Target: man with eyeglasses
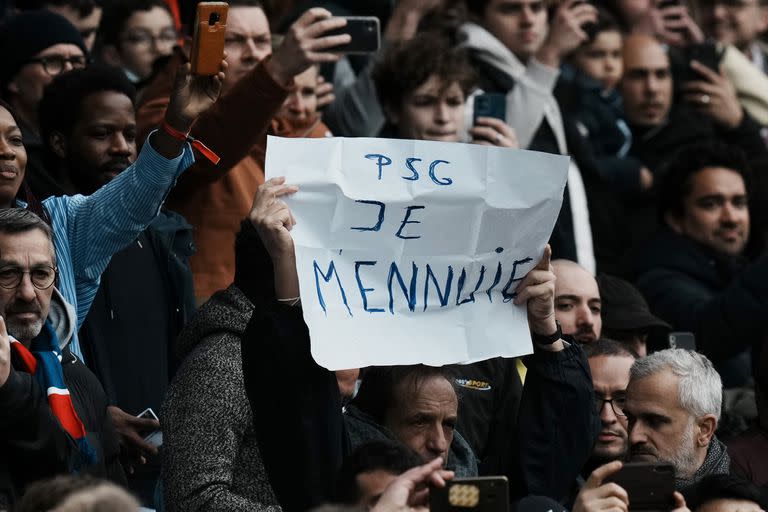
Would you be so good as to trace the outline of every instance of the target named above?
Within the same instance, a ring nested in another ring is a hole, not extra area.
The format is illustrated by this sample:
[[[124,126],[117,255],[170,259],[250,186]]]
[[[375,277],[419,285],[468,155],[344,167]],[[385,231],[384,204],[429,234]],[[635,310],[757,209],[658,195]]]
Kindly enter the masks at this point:
[[[77,325],[75,309],[66,302],[55,286],[57,274],[52,230],[42,219],[29,210],[12,208],[0,210],[0,322],[0,510],[10,507],[28,484],[59,473],[84,472],[107,478],[124,485],[125,475],[119,461],[119,447],[116,434],[107,414],[107,398],[97,378],[68,348]]]
[[[626,389],[629,382],[629,371],[636,359],[636,354],[617,341],[602,338],[584,346],[587,355],[594,388],[594,406],[601,422],[601,430],[591,456],[581,474],[586,478],[596,468],[611,461],[624,459],[628,450],[628,439],[626,419],[624,408],[626,397]]]
[[[179,39],[170,10],[164,0],[124,0],[106,5],[100,32],[103,43],[100,56],[105,62],[123,69],[130,80],[140,88],[143,82],[151,77],[154,63],[159,59],[171,55],[174,46]]]
[[[698,4],[703,29],[707,35],[721,43],[734,46],[748,57],[754,65],[765,72],[768,72],[768,54],[765,46],[759,38],[768,28],[768,2],[764,0],[703,0]]]
[[[0,36],[0,52],[3,56],[3,64],[0,68],[0,91],[4,100],[13,108],[16,119],[21,130],[28,157],[25,180],[37,197],[41,199],[53,195],[61,195],[66,192],[59,186],[55,177],[49,174],[45,168],[43,145],[39,135],[38,108],[45,87],[59,74],[67,70],[86,67],[87,61],[87,50],[77,29],[64,18],[45,9],[21,13],[7,22]]]

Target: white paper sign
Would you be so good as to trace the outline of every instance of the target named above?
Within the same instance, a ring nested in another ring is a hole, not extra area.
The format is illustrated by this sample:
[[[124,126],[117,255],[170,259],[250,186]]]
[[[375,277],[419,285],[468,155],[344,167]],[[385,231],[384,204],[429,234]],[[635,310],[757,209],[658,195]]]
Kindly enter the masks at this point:
[[[309,327],[313,356],[320,365],[333,370],[368,366],[424,363],[434,365],[477,361],[497,356],[514,357],[532,352],[525,307],[513,306],[514,287],[539,260],[559,212],[568,169],[568,157],[469,144],[371,138],[334,138],[300,139],[269,137],[266,158],[266,177],[285,176],[287,183],[299,185],[299,192],[286,200],[297,222],[293,230],[304,319]]]

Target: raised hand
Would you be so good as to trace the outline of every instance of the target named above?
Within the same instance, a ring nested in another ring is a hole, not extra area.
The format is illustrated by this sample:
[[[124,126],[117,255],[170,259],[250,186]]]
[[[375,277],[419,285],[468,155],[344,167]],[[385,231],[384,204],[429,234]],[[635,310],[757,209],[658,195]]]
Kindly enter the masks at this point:
[[[310,8],[288,29],[282,44],[273,54],[267,66],[271,74],[279,83],[286,84],[290,83],[293,77],[303,72],[313,64],[317,64],[338,61],[342,55],[326,51],[330,48],[351,42],[349,34],[327,36],[323,35],[330,30],[342,28],[346,25],[346,19],[332,16],[328,10],[321,8]]]
[[[733,129],[741,124],[744,114],[734,87],[722,71],[718,73],[694,60],[690,66],[701,76],[703,80],[690,81],[683,84],[684,99],[698,110],[728,128]]]
[[[691,44],[700,43],[704,42],[705,38],[703,32],[694,21],[687,7],[683,5],[669,5],[664,7],[660,7],[661,0],[658,0],[655,6],[650,9],[648,15],[650,20],[650,24],[653,29],[653,34],[664,43],[674,46],[685,46]]]
[[[517,295],[513,302],[518,305],[527,304],[529,327],[533,333],[546,336],[555,333],[557,329],[557,325],[555,321],[554,294],[554,283],[556,278],[551,265],[551,247],[546,245],[541,259],[538,263],[516,287]]]
[[[277,177],[266,181],[257,191],[248,218],[258,233],[272,261],[275,275],[275,291],[278,299],[298,299],[299,295],[298,277],[296,271],[294,244],[290,232],[296,222],[289,208],[281,198],[299,191],[297,186],[285,185],[285,177]]]
[[[577,48],[588,39],[588,35],[582,28],[585,24],[597,22],[597,9],[589,3],[578,0],[566,0],[559,5],[551,22],[548,34],[537,55],[538,60],[547,65],[558,68],[563,58]]]
[[[177,130],[184,133],[188,132],[194,122],[200,114],[204,112],[216,102],[221,92],[227,66],[227,61],[223,60],[218,75],[208,76],[195,75],[191,73],[191,67],[189,63],[180,65],[177,70],[173,90],[166,113],[165,119],[167,123]]]
[[[623,464],[619,461],[613,461],[594,470],[577,496],[573,508],[573,512],[629,512],[629,497],[626,491],[615,483],[604,483],[605,479],[619,471]]]

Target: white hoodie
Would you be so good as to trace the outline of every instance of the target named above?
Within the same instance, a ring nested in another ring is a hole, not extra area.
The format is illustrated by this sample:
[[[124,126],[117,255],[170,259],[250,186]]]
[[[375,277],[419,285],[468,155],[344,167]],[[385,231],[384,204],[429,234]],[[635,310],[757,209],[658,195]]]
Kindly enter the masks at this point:
[[[553,91],[559,75],[559,70],[545,65],[532,58],[526,66],[498,39],[482,27],[474,23],[467,22],[458,30],[466,39],[462,42],[461,47],[471,51],[474,56],[510,76],[515,82],[515,86],[507,95],[507,122],[515,131],[521,148],[528,148],[543,119],[546,118],[555,135],[561,154],[568,154],[562,118],[558,104],[553,95]]]

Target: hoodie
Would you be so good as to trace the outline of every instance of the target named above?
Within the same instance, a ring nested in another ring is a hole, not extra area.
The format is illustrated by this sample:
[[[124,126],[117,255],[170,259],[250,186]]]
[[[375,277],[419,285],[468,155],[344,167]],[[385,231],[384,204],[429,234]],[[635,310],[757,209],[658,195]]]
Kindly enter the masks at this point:
[[[553,91],[559,75],[559,70],[547,66],[532,58],[526,66],[505,45],[489,32],[479,25],[470,22],[464,24],[459,30],[461,35],[467,39],[460,46],[468,51],[473,61],[481,70],[484,75],[492,74],[497,87],[507,92],[507,122],[514,128],[521,148],[528,148],[534,140],[534,136],[545,119],[553,132],[557,143],[557,153],[566,154],[567,148],[563,121],[558,104],[553,95]]]
[[[0,445],[0,506],[11,505],[29,483],[58,474],[70,472],[78,449],[74,440],[67,434],[51,411],[45,393],[33,375],[16,370],[12,360],[12,371],[7,381],[0,389],[0,437],[3,441]],[[95,476],[109,479],[118,484],[125,485],[125,475],[118,459],[120,449],[117,435],[107,413],[107,397],[97,378],[68,347],[73,338],[77,321],[75,308],[64,300],[60,292],[54,288],[48,318],[56,331],[62,351],[62,365],[64,381],[69,391],[76,412],[85,427],[87,440],[97,452],[97,462],[83,471]]]
[[[217,292],[197,313],[179,336],[177,348],[180,357],[186,357],[168,389],[160,417],[164,436],[162,477],[166,511],[226,511],[279,510],[279,506],[266,474],[254,429],[254,415],[245,392],[241,351],[242,336],[255,307],[234,283],[227,289]],[[264,418],[271,422],[277,418]]]

